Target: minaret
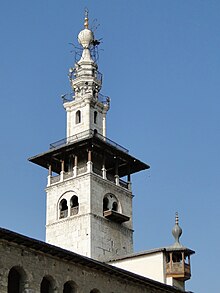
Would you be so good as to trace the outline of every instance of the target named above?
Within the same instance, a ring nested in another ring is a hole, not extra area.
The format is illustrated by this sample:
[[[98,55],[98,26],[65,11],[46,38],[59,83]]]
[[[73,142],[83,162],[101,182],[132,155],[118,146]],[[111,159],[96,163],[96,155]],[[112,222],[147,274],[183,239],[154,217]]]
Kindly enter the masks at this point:
[[[172,230],[172,233],[175,240],[174,244],[166,249],[166,273],[167,283],[171,285],[179,288],[183,290],[185,290],[185,281],[190,279],[191,277],[191,273],[190,256],[195,253],[195,252],[185,247],[181,244],[179,240],[182,234],[182,230],[180,226],[179,225],[179,220],[178,213],[176,213],[175,222],[175,224]]]
[[[74,96],[72,100],[64,103],[64,107],[67,112],[67,139],[73,141],[77,136],[80,133],[92,130],[106,137],[106,114],[109,109],[110,99],[100,94],[102,83],[102,74],[98,71],[98,67],[92,58],[90,51],[95,42],[93,32],[89,28],[88,12],[86,12],[84,28],[78,35],[78,41],[83,50],[80,60],[76,63],[74,68],[70,68],[69,75],[71,86],[74,93]]]
[[[86,256],[102,261],[106,261],[116,257],[125,255],[133,252],[132,198],[131,181],[131,174],[150,168],[149,166],[129,154],[128,150],[106,137],[106,114],[109,108],[109,98],[104,99],[100,93],[102,82],[101,75],[98,71],[98,67],[91,55],[91,50],[95,42],[93,32],[89,30],[88,15],[86,12],[84,28],[78,35],[78,40],[82,48],[82,56],[69,73],[70,82],[74,93],[70,101],[64,100],[64,107],[67,113],[67,137],[50,145],[50,149],[46,152],[30,158],[30,161],[48,169],[48,181],[46,189],[47,196],[46,219],[46,241],[50,243]]]

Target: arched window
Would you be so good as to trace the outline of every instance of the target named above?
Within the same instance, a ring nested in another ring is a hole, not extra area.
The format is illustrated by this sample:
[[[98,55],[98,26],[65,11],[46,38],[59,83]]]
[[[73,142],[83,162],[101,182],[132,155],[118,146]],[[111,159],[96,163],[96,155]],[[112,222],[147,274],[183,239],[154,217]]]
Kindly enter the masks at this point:
[[[115,211],[119,213],[122,213],[122,210],[121,205],[119,201],[114,194],[108,193],[107,195],[106,193],[103,199],[103,212],[108,211]]]
[[[112,204],[112,209],[113,211],[117,211],[118,209],[118,204],[115,200]]]
[[[41,293],[53,293],[53,288],[51,280],[48,279],[50,278],[44,277],[41,283],[40,292]]]
[[[62,199],[60,203],[60,219],[63,218],[67,217],[68,215],[68,208],[67,201],[66,199]]]
[[[99,293],[101,292],[97,289],[94,289],[89,292],[91,293]]]
[[[69,281],[65,283],[63,289],[63,293],[75,293],[76,292],[75,288],[75,284],[73,282]]]
[[[104,197],[103,200],[103,212],[109,210],[108,205],[109,207],[109,201],[107,197]]]
[[[71,216],[74,215],[78,214],[79,207],[78,198],[75,194],[74,197],[73,195],[70,201],[71,213],[70,212]]]
[[[97,124],[97,116],[98,114],[96,110],[94,113],[94,124]]]
[[[76,113],[76,124],[82,123],[81,122],[81,112],[79,109]]]
[[[19,269],[15,267],[12,267],[8,275],[8,293],[18,293],[23,292],[23,288],[22,287],[24,283],[24,277]]]

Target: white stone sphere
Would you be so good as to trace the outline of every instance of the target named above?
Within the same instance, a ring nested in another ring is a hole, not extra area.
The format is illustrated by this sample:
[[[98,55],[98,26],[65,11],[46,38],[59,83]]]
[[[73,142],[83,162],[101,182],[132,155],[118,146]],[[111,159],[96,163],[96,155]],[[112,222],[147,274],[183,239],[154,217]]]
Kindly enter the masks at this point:
[[[94,39],[94,36],[92,31],[86,28],[84,30],[80,31],[79,35],[78,36],[78,40],[79,44],[81,44],[83,48],[89,48],[90,45]]]

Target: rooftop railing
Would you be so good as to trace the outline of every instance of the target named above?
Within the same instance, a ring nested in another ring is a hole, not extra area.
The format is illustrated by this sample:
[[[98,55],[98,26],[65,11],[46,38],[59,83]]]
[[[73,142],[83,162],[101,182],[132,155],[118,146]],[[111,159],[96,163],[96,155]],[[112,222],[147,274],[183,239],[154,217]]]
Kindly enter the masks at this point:
[[[127,153],[129,152],[127,149],[113,141],[106,137],[92,130],[88,130],[77,134],[60,140],[50,144],[50,149],[54,149],[65,145],[70,143],[75,142],[89,138],[96,137],[99,139],[123,152]]]

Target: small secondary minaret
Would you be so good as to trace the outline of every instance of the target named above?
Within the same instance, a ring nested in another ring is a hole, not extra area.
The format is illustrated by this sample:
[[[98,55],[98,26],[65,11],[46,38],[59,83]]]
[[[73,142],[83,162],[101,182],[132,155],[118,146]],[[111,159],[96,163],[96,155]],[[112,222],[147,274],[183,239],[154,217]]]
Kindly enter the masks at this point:
[[[91,50],[96,42],[93,33],[89,28],[88,17],[86,12],[84,28],[78,35],[78,40],[82,48],[81,58],[69,72],[69,76],[73,94],[70,100],[64,99],[64,107],[67,113],[67,121],[66,138],[50,145],[50,150],[29,159],[30,161],[48,169],[48,182],[46,190],[47,196],[46,219],[46,238],[47,242],[98,260],[105,261],[120,256],[126,255],[133,252],[132,196],[131,183],[131,174],[150,168],[149,166],[130,155],[128,150],[106,137],[106,114],[109,108],[109,98],[104,98],[100,93],[102,82],[102,76],[98,71],[98,67],[91,55]]]
[[[190,279],[191,277],[191,273],[190,256],[195,253],[195,252],[185,247],[181,244],[179,240],[182,234],[182,230],[180,226],[179,225],[179,218],[178,213],[176,213],[175,222],[175,224],[172,230],[172,233],[175,240],[174,244],[166,249],[166,273],[167,283],[171,285],[179,288],[184,290],[185,288],[185,281]]]

